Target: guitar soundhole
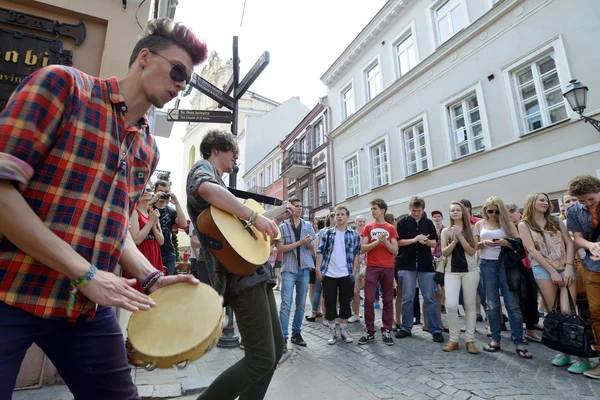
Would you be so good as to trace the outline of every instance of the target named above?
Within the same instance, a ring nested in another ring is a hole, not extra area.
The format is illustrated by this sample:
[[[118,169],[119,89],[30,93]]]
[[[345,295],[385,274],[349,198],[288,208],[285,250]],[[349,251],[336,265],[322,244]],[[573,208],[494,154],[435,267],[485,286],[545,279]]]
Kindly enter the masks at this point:
[[[258,240],[258,238],[254,232],[251,228],[252,227],[245,228],[246,224],[246,221],[242,220],[243,219],[238,218],[238,220],[245,229],[254,239],[254,240]]]

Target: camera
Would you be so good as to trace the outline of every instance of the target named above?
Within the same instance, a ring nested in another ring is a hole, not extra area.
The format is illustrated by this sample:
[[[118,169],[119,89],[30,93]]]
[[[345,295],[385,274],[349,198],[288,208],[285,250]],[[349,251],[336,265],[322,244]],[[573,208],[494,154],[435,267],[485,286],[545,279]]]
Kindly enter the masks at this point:
[[[170,200],[170,194],[166,193],[164,193],[160,195],[160,199],[163,200]]]

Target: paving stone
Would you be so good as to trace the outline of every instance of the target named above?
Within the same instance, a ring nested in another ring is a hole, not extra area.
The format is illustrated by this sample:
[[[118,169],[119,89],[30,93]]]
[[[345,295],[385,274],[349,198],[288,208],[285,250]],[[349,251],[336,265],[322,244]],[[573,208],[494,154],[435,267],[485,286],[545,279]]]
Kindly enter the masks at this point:
[[[147,398],[151,398],[154,390],[154,385],[137,385],[138,391],[139,396],[143,399]]]
[[[217,376],[201,376],[203,377],[187,379],[181,381],[182,392],[184,395],[188,395],[198,393],[204,389],[209,386],[216,377]]]
[[[181,384],[161,384],[157,385],[154,385],[154,390],[152,394],[152,399],[158,399],[176,397],[182,395],[182,389]]]
[[[458,390],[453,387],[448,386],[444,386],[439,389],[442,393],[443,393],[450,396],[454,395]]]

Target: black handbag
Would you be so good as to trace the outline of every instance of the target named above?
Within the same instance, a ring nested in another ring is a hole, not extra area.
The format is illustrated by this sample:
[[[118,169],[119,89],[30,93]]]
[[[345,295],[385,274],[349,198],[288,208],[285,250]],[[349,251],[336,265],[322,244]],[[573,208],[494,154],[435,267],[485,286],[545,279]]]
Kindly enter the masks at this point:
[[[562,314],[559,309],[557,312],[560,294],[560,288],[557,288],[557,292],[553,306],[551,311],[544,320],[542,335],[542,342],[545,346],[568,355],[591,358],[597,356],[596,351],[592,350],[590,343],[590,338],[592,334],[590,326],[585,319],[577,315],[574,302],[569,291],[567,291],[569,299],[571,313],[568,315]]]

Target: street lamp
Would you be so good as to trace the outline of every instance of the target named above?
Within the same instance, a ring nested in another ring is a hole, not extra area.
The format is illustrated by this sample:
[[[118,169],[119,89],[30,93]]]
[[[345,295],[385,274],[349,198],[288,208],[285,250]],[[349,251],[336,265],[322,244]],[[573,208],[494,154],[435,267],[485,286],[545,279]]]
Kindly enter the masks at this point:
[[[600,132],[600,121],[583,115],[583,113],[586,107],[588,87],[583,85],[575,79],[572,79],[569,83],[568,90],[563,95],[566,99],[570,106],[586,123],[590,123],[594,128]]]
[[[320,202],[320,206],[324,205],[327,201],[327,197],[325,192],[321,192],[320,196],[319,197]]]

